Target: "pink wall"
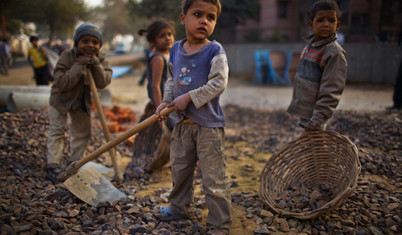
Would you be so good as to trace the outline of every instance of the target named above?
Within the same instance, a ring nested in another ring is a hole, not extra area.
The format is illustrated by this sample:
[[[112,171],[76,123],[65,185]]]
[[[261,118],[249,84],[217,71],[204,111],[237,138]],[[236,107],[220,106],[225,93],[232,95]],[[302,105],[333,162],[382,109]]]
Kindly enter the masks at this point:
[[[304,15],[309,13],[303,9],[305,8],[306,0],[260,0],[260,16],[259,20],[248,20],[246,24],[242,26],[237,26],[236,31],[237,41],[242,41],[244,35],[248,34],[252,30],[258,30],[262,36],[263,42],[274,34],[277,33],[286,37],[288,42],[294,42],[301,41],[303,36],[305,36],[308,32],[307,22],[300,22]],[[379,33],[380,18],[381,0],[348,0],[349,9],[346,9],[347,17],[342,21],[341,30],[346,29],[351,25],[353,17],[361,17],[373,32],[373,34]],[[398,35],[400,28],[400,24],[402,20],[402,13],[398,13],[393,16],[393,23],[386,24],[383,23],[381,30],[391,32],[391,34]],[[278,17],[278,2],[287,2],[287,14],[286,18],[282,19]]]
[[[260,0],[261,7],[260,12],[260,21],[252,20],[248,20],[244,26],[239,26],[237,27],[239,34],[237,35],[239,39],[243,38],[244,34],[246,34],[248,30],[257,29],[261,30],[261,34],[263,38],[270,37],[276,32],[277,32],[287,37],[289,41],[300,41],[300,27],[305,27],[303,22],[299,22],[299,5],[301,0],[288,1],[287,10],[287,17],[283,19],[278,17],[278,0]]]

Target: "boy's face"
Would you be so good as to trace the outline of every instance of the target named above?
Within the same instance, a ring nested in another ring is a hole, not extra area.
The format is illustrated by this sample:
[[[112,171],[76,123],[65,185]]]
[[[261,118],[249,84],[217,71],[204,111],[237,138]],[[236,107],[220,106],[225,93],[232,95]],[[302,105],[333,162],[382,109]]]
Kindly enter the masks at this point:
[[[87,35],[85,36],[84,36],[79,39],[77,47],[79,51],[82,55],[90,57],[94,55],[98,54],[98,53],[100,49],[100,43],[98,39],[96,37]]]
[[[31,42],[34,47],[37,47],[38,45],[39,40],[35,39],[33,40],[31,41],[33,42]]]
[[[200,0],[193,3],[188,10],[186,14],[181,14],[180,19],[181,17],[181,22],[185,27],[186,33],[186,37],[188,41],[202,41],[208,38],[212,34],[215,27],[217,21],[217,17],[218,9],[214,4]]]
[[[340,22],[337,17],[336,12],[335,10],[321,10],[317,11],[313,21],[309,20],[309,26],[314,32],[314,41],[318,41],[329,37],[335,33],[336,31],[340,26]]]

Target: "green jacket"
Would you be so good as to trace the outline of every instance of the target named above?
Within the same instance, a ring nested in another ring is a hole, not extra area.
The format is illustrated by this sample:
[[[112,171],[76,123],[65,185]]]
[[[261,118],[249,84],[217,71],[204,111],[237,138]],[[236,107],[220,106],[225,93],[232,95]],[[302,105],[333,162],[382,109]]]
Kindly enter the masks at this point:
[[[111,83],[112,71],[110,66],[103,53],[99,52],[97,56],[93,58],[92,62],[86,65],[80,65],[76,63],[78,55],[78,49],[74,47],[64,51],[61,55],[54,70],[54,81],[51,89],[50,104],[58,110],[62,114],[67,114],[71,108],[75,108],[80,107],[89,114],[91,110],[91,99],[89,82],[87,79],[87,69],[91,71],[95,84],[98,89],[102,89]]]
[[[317,42],[313,42],[313,38],[309,38],[308,43],[302,52],[296,74],[293,86],[293,95],[291,103],[288,109],[289,113],[311,121],[320,126],[326,124],[331,117],[338,104],[346,82],[347,68],[346,53],[342,47],[336,42],[337,36],[336,34],[326,39],[321,40]]]

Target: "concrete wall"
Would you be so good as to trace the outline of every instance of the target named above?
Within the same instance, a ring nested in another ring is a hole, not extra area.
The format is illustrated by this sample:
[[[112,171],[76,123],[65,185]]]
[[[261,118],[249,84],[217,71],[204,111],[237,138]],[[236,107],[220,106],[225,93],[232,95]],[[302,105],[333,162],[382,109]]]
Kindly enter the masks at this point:
[[[348,69],[347,82],[353,82],[393,84],[394,84],[402,54],[402,50],[395,44],[367,43],[347,43],[343,46],[346,51],[348,64]],[[282,44],[227,44],[223,45],[227,54],[230,70],[230,75],[236,77],[240,77],[251,81],[255,75],[255,68],[254,51],[266,49],[273,50],[283,51],[287,54],[289,50],[301,51],[305,45],[304,43]]]

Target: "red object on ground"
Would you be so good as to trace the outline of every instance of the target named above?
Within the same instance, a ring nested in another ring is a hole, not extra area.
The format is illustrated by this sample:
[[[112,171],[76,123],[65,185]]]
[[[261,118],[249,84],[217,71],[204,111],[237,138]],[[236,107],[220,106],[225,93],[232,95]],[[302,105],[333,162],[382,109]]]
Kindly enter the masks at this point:
[[[119,123],[116,121],[112,121],[107,123],[108,130],[112,133],[118,132],[119,130]]]

